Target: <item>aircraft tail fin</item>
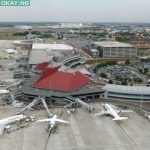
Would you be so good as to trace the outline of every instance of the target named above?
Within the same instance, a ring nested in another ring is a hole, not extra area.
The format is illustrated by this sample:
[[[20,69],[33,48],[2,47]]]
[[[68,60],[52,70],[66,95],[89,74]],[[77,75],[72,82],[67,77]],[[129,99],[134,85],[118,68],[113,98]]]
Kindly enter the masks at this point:
[[[127,120],[129,118],[127,117],[118,117],[113,119],[114,121]]]

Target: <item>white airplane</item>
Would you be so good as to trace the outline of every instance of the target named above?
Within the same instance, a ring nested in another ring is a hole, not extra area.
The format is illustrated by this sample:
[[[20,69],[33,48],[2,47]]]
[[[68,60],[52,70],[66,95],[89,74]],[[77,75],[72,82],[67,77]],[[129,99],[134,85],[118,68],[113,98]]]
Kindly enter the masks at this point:
[[[8,90],[0,90],[0,95],[8,94],[10,91]]]
[[[13,49],[8,49],[5,51],[9,54],[17,54],[19,52]]]
[[[106,115],[110,115],[115,118],[113,119],[114,121],[125,120],[129,118],[127,117],[123,117],[119,116],[122,114],[120,113],[127,112],[132,112],[132,110],[118,110],[114,105],[106,104],[102,104],[102,106],[103,106],[105,110],[101,110],[103,111],[94,115],[95,116]]]
[[[27,117],[25,115],[21,114],[22,115],[18,115],[11,117],[0,120],[0,135],[2,135],[5,129],[6,127],[7,129],[7,126],[21,120],[25,119]]]
[[[50,131],[55,125],[56,127],[57,123],[61,123],[70,124],[70,122],[64,120],[58,119],[57,115],[55,115],[51,118],[39,120],[36,121],[38,122],[49,123],[50,125]]]

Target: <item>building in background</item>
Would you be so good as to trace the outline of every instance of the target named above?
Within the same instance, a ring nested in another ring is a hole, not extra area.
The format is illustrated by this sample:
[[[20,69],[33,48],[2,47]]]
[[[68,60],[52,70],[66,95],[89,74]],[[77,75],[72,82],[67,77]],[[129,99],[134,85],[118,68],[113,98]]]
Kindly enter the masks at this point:
[[[29,60],[28,62],[29,66],[34,66],[40,63],[45,62],[54,61],[58,63],[62,62],[64,59],[69,58],[72,56],[74,56],[74,51],[73,47],[65,44],[53,44],[37,43],[33,43],[32,48],[32,49],[29,53]]]
[[[119,58],[133,58],[137,57],[137,49],[133,46],[130,44],[118,42],[114,41],[116,42],[105,41],[107,42],[94,42],[94,46],[99,52],[99,56],[105,58],[116,58],[114,57]]]
[[[48,51],[73,51],[73,47],[65,44],[51,44],[39,43],[41,44],[37,43],[39,44],[35,43],[34,43],[32,47],[33,51],[35,49],[46,49]]]

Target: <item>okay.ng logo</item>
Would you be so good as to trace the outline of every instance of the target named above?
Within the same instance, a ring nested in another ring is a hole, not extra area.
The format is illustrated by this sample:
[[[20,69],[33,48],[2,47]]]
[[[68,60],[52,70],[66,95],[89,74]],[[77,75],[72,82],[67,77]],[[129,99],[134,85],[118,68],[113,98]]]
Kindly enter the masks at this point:
[[[0,0],[0,6],[30,6],[30,0]]]

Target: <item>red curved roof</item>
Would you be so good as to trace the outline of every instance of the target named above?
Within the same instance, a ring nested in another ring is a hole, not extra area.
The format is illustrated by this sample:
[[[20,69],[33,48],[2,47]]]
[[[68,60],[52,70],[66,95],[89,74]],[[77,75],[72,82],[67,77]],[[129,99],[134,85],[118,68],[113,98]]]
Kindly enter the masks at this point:
[[[41,71],[45,71],[43,70],[47,69],[49,62],[43,62],[38,64],[37,64],[34,69],[34,70]]]
[[[57,67],[57,69],[55,68],[56,69],[51,69],[47,71],[44,71],[41,76],[32,86],[38,88],[54,90],[61,91],[71,91],[80,87],[84,86],[84,85],[89,83],[92,81],[89,78],[78,71],[73,73],[64,72],[60,71],[59,72]]]
[[[43,72],[43,71],[47,71],[53,69],[57,69],[57,71],[60,66],[53,68],[48,66],[49,64],[49,62],[43,62],[38,64],[37,64],[34,69],[35,70]]]

